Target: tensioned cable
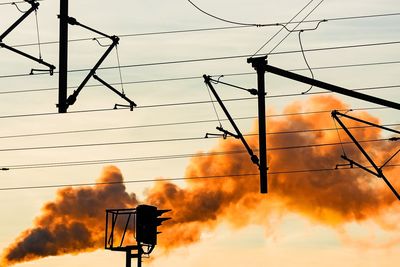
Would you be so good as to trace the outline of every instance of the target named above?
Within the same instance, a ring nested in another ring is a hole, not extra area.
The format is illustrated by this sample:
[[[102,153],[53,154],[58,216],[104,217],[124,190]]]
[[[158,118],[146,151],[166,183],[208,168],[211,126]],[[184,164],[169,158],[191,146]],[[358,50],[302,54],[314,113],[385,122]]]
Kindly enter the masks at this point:
[[[155,108],[167,107],[180,106],[189,105],[208,104],[210,101],[196,101],[192,102],[171,103],[165,104],[158,104],[143,106],[139,106],[134,109]],[[54,112],[49,112],[47,113],[40,113],[20,114],[8,115],[0,116],[0,119],[19,118],[31,117],[59,115],[61,114]],[[69,111],[68,114],[78,114],[98,112],[108,112],[113,111],[115,113],[116,109],[105,108],[106,109],[77,110],[79,111]],[[351,109],[354,110],[378,110],[389,109],[386,107],[370,107],[368,108],[363,108]],[[266,98],[285,97],[303,95],[301,94],[286,94],[288,95],[266,96]],[[249,100],[253,100],[254,98],[239,98],[234,99],[230,99],[222,100],[225,102],[230,101]],[[331,110],[327,111],[317,112],[305,112],[309,114],[314,113],[312,114],[320,113],[331,112]],[[276,117],[281,116],[289,116],[289,113],[284,115],[272,115]],[[122,107],[117,110],[123,110],[128,109],[128,107]],[[304,113],[297,113],[300,114],[306,114]],[[331,93],[330,91],[325,93]],[[315,94],[317,93],[312,93]]]
[[[290,21],[286,23],[284,23],[283,27],[282,27],[271,37],[257,50],[256,51],[251,57],[253,57],[255,56],[267,45],[288,25],[301,13],[315,0],[312,0],[308,2],[296,15],[292,17]],[[302,22],[298,22],[297,25],[298,25]],[[303,21],[307,18],[305,18],[301,21]],[[279,26],[278,22],[277,25],[278,26]],[[271,50],[270,52],[272,52]]]
[[[59,131],[53,132],[46,132],[26,134],[6,135],[0,136],[0,139],[23,138],[30,137],[45,136],[83,133],[96,132],[113,131],[134,129],[147,128],[159,127],[176,126],[188,125],[193,124],[200,124],[218,122],[218,119],[211,119],[207,120],[187,121],[152,124],[148,124],[125,126],[115,127],[86,129],[76,130]],[[338,129],[336,128],[322,128],[318,129],[301,129],[288,131],[270,132],[266,133],[269,135],[290,134],[304,133],[311,132],[336,131]],[[243,120],[247,120],[259,118],[255,116],[249,116],[247,117],[236,117],[235,119],[236,121]],[[350,127],[347,129],[361,129],[370,128],[374,126],[365,125],[367,126],[356,126]],[[396,123],[389,123],[387,124],[381,124],[381,126],[389,127],[400,126],[400,124]],[[226,121],[229,119],[221,119],[221,121]],[[271,115],[266,118],[275,116]]]
[[[42,59],[41,43],[40,39],[39,24],[37,10],[35,10],[35,16],[36,28],[37,38],[39,54],[38,58],[41,59]]]
[[[76,183],[48,185],[26,186],[6,187],[0,188],[0,191],[9,191],[21,190],[42,189],[51,188],[72,187],[95,186],[110,186],[118,184],[144,183],[155,182],[161,182],[190,180],[211,179],[241,178],[247,178],[250,176],[258,177],[260,175],[257,173],[250,173],[248,174],[237,174],[215,175],[202,176],[182,177],[171,178],[151,179],[142,179],[121,181],[109,182],[98,182],[80,183]],[[295,170],[281,171],[274,171],[268,172],[269,175],[292,174],[306,173],[321,172],[334,172],[346,170],[362,170],[357,167],[352,168],[348,167],[344,167],[339,169],[328,168],[312,169]],[[395,168],[400,166],[400,165],[396,164],[386,166]],[[371,166],[367,166],[367,168],[371,168]]]
[[[0,3],[0,6],[5,5],[10,5],[24,3],[28,3],[25,1],[14,1],[12,2],[4,2]],[[36,0],[36,2],[40,2],[45,0]]]
[[[85,160],[75,161],[53,162],[41,163],[27,164],[7,165],[7,170],[13,170],[36,169],[62,167],[83,166],[103,164],[119,163],[156,161],[178,159],[191,158],[206,157],[223,156],[239,154],[244,154],[248,152],[245,150],[235,150],[231,151],[216,151],[212,152],[192,153],[181,154],[167,155],[160,155],[148,156],[123,158],[105,159]],[[397,153],[393,157],[388,160],[383,166],[387,165],[387,164]],[[258,153],[258,148],[253,151]]]
[[[325,1],[326,0],[321,0],[308,14],[304,17],[302,21],[301,21],[296,25],[295,26],[293,30],[297,29],[297,27],[301,25],[304,21],[306,19]],[[287,39],[292,32],[293,31],[289,31],[286,36],[284,36],[278,44],[273,47],[267,54],[268,55],[269,55],[278,47]],[[302,53],[304,53],[303,51]]]
[[[228,26],[226,27],[221,27],[201,28],[197,29],[177,30],[166,31],[152,32],[141,33],[121,34],[116,34],[119,38],[132,37],[148,36],[155,35],[174,34],[196,32],[208,31],[223,30],[236,29],[253,27],[255,26]],[[399,16],[400,12],[395,13],[388,13],[367,15],[340,17],[330,18],[326,20],[330,21],[350,20],[357,19],[364,19],[386,17],[395,16]],[[297,24],[299,21],[295,21],[291,22],[286,22],[272,23],[264,26],[279,26],[285,24]],[[71,39],[67,42],[73,42],[88,41],[93,40],[93,37],[83,38]],[[12,47],[36,46],[36,43],[29,43],[25,44],[17,44]],[[40,43],[43,45],[58,44],[60,41],[49,41]],[[320,21],[322,19],[316,20],[307,20],[302,23],[312,23]],[[97,39],[101,39],[106,37],[98,36]]]
[[[188,59],[171,61],[157,62],[142,63],[136,64],[131,64],[120,67],[123,68],[129,68],[144,67],[164,65],[181,64],[210,61],[225,60],[233,59],[247,58],[252,55],[233,55],[231,56],[212,57],[206,58]],[[316,52],[333,50],[346,49],[360,48],[391,45],[400,44],[400,41],[390,41],[388,42],[383,42],[369,43],[350,45],[317,48],[309,49],[305,49],[304,52]],[[26,74],[12,74],[0,76],[0,78],[11,78],[31,76],[38,75],[48,75],[45,73],[36,73],[32,75]],[[289,50],[287,51],[274,52],[269,55],[281,55],[286,54],[301,53],[301,50]],[[84,68],[86,69],[77,69],[69,70],[68,73],[79,72],[86,72],[92,69]],[[101,67],[97,70],[108,70],[118,68],[118,66],[109,66],[107,67]],[[57,71],[53,73],[58,73]]]
[[[44,146],[30,147],[8,148],[4,148],[0,149],[0,152],[25,151],[36,150],[60,149],[71,148],[94,147],[105,146],[128,145],[137,144],[161,143],[174,142],[197,141],[202,140],[212,139],[216,139],[219,137],[211,137],[207,138],[201,137],[186,137],[184,138],[174,138],[162,139],[140,140],[132,141],[112,142],[94,143],[78,144],[62,145]],[[336,146],[341,144],[337,142],[338,143],[328,143],[314,144],[293,146],[281,147],[275,147],[269,148],[270,151],[309,148],[329,146]],[[367,143],[388,141],[388,138],[379,138],[381,139],[362,140],[357,142],[362,143]],[[246,134],[245,136],[256,136],[259,134]],[[349,141],[350,142],[343,142],[343,144],[355,144]]]
[[[220,127],[222,128],[222,125],[221,120],[217,111],[215,103],[217,101],[214,101],[211,94],[210,89],[207,84],[205,86],[210,99],[211,105],[212,103],[213,109],[214,111]]]
[[[270,24],[265,24],[247,23],[239,22],[225,19],[214,15],[208,12],[203,9],[201,9],[198,5],[194,4],[191,0],[187,0],[188,2],[198,10],[204,14],[218,20],[232,24],[243,26],[254,26],[259,27],[267,25],[269,25]]]
[[[338,136],[338,138],[342,151],[343,154],[342,155],[346,156],[345,148],[344,147],[340,133],[338,125],[337,125],[336,121],[332,116],[332,119],[334,123],[335,128]]]
[[[317,67],[313,67],[314,70],[320,70],[335,69],[357,67],[377,66],[384,65],[399,64],[400,60],[396,61],[371,62],[364,63],[360,63],[339,65],[323,66]],[[188,76],[184,77],[168,78],[161,79],[141,80],[126,82],[124,82],[125,85],[130,84],[157,83],[155,82],[168,82],[190,80],[203,79],[203,76]],[[56,87],[52,87],[48,88],[42,88],[22,90],[4,91],[0,91],[0,95],[3,94],[28,93],[33,92],[54,91],[59,89]],[[234,76],[254,75],[257,73],[251,72],[245,72],[241,73],[234,73],[218,75],[221,76],[227,77]],[[308,70],[305,68],[298,68],[294,69],[287,70],[293,72],[298,72]],[[100,87],[103,85],[94,84],[90,84],[85,87]],[[74,89],[78,86],[69,86],[68,89]],[[120,84],[116,82],[114,83],[110,83],[110,85],[116,85]]]

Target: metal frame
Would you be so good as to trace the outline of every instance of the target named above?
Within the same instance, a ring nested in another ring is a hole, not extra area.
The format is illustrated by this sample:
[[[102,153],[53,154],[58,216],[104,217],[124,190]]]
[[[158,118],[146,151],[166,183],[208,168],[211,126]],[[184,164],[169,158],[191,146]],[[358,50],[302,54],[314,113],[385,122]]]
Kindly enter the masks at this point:
[[[16,20],[5,32],[0,35],[0,47],[6,49],[36,62],[40,64],[48,67],[50,75],[53,75],[54,73],[55,66],[47,62],[40,58],[37,58],[24,52],[3,43],[3,39],[8,35],[21,23],[33,12],[38,10],[39,4],[36,0],[23,0],[26,2],[30,4],[31,5],[30,9],[23,13],[21,17]],[[46,71],[48,70],[32,69],[31,68],[31,73],[32,75],[34,71]]]
[[[67,78],[67,61],[66,54],[68,53],[67,42],[68,35],[60,33],[60,70],[61,68],[61,60],[63,60],[63,70],[60,74],[59,89],[59,103],[58,105],[60,114],[67,112],[68,107],[72,105],[76,102],[78,96],[87,83],[92,77],[97,80],[102,84],[122,98],[127,101],[130,105],[123,105],[117,104],[114,106],[115,110],[118,106],[129,107],[131,112],[137,105],[127,97],[109,84],[96,75],[96,72],[100,66],[111,52],[119,43],[119,37],[115,36],[116,35],[111,36],[90,27],[79,22],[74,18],[68,16],[67,6],[64,6],[63,15],[60,15],[60,30],[67,31],[68,29],[68,25],[74,25],[79,26],[85,29],[100,35],[111,40],[112,42],[111,44],[103,54],[78,87],[68,98],[66,98]]]
[[[223,134],[213,134],[207,133],[206,138],[209,136],[221,136],[225,139],[230,136],[241,140],[247,151],[253,163],[258,166],[260,173],[260,193],[268,193],[268,187],[267,172],[268,170],[267,161],[266,120],[265,81],[265,75],[267,63],[267,56],[255,58],[250,58],[246,61],[252,64],[252,67],[257,71],[257,79],[258,89],[248,89],[227,83],[212,79],[211,76],[203,75],[204,80],[205,82],[212,92],[218,103],[224,112],[229,121],[235,130],[236,134],[229,132],[221,127],[215,127]],[[214,88],[211,82],[219,83],[247,91],[253,95],[257,95],[258,99],[258,115],[259,137],[259,154],[260,158],[256,155],[250,147],[228,111],[223,102]]]
[[[374,170],[372,170],[357,162],[347,157],[345,153],[341,156],[344,160],[348,161],[351,167],[356,166],[373,175],[384,180],[384,181],[391,190],[398,200],[400,200],[400,195],[393,186],[383,173],[383,169],[390,160],[394,158],[394,156],[399,153],[400,149],[392,156],[380,167],[379,167],[369,155],[342,121],[339,117],[345,117],[349,119],[375,127],[396,133],[400,135],[400,131],[389,128],[372,123],[340,112],[334,109],[331,114],[334,119],[339,123],[342,128],[354,143],[362,154],[372,166]]]

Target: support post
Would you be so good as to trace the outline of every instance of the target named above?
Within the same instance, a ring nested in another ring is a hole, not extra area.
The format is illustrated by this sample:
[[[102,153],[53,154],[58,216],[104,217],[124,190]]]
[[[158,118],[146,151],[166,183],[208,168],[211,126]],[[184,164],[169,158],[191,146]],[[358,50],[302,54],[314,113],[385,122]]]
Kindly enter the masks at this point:
[[[259,136],[259,154],[260,162],[259,166],[260,172],[260,189],[261,193],[268,193],[268,189],[267,170],[268,170],[267,163],[267,156],[266,149],[267,151],[266,138],[266,116],[265,107],[266,109],[265,100],[265,75],[267,63],[267,57],[265,56],[263,57],[254,58],[250,58],[246,61],[252,64],[252,67],[256,70],[257,74],[258,94],[258,114]]]
[[[127,250],[126,251],[126,267],[131,267],[131,258],[132,260],[131,250],[129,249]]]
[[[143,252],[142,247],[139,241],[138,243],[138,256],[137,265],[138,267],[142,267],[142,256]]]
[[[68,74],[68,4],[69,0],[60,0],[60,12],[59,17],[60,21],[59,34],[59,83],[58,108],[58,113],[67,113],[67,94],[68,78],[67,80]]]

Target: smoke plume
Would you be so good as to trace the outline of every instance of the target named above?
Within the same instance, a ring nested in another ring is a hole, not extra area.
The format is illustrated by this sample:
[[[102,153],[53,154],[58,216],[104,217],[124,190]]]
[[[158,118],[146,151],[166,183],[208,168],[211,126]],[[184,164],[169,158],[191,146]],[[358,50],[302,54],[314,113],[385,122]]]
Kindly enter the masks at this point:
[[[187,180],[185,188],[166,181],[158,182],[148,190],[144,203],[173,210],[167,215],[174,218],[164,223],[161,229],[163,233],[159,239],[159,246],[167,250],[200,241],[202,232],[212,230],[222,222],[226,222],[237,228],[251,224],[272,225],[275,219],[289,213],[296,213],[316,223],[339,229],[344,239],[348,238],[342,227],[349,223],[371,221],[383,230],[390,231],[400,231],[398,224],[400,205],[383,181],[359,169],[340,168],[333,171],[336,165],[345,163],[339,158],[343,152],[341,146],[337,145],[314,146],[294,149],[289,147],[309,145],[338,143],[338,133],[334,131],[297,131],[307,129],[328,129],[334,127],[333,120],[329,118],[329,114],[306,114],[309,110],[348,109],[346,105],[334,98],[325,96],[311,98],[303,102],[294,102],[285,109],[283,113],[297,113],[298,115],[286,117],[276,117],[268,119],[268,132],[282,134],[272,134],[268,135],[269,195],[259,194],[259,178],[255,176],[234,176],[221,179],[207,179]],[[103,247],[104,227],[100,222],[104,221],[105,209],[134,207],[139,203],[134,194],[128,194],[123,184],[115,184],[108,186],[99,186],[76,188],[66,188],[58,191],[55,201],[45,204],[40,215],[35,219],[33,227],[23,232],[3,253],[3,263],[10,264],[55,255],[92,251]],[[186,169],[186,177],[202,177],[235,174],[249,174],[258,172],[248,155],[244,154],[193,157]],[[376,162],[382,163],[397,150],[394,142],[383,141],[362,143]],[[382,138],[381,130],[376,128],[358,128],[353,131],[358,140],[373,140]],[[213,151],[232,151],[243,150],[243,146],[237,139],[220,140]],[[122,175],[116,167],[107,167],[98,182],[122,181]],[[356,161],[365,162],[354,145],[343,145],[346,155]],[[395,187],[400,189],[400,182],[396,168],[386,168],[385,172]],[[379,124],[377,119],[365,112],[355,112],[351,115]],[[251,136],[246,138],[252,148],[258,147],[258,136]],[[347,127],[357,127],[361,125],[353,121],[346,121]],[[339,131],[342,143],[349,141],[343,131]],[[298,170],[315,170],[304,172],[292,172]],[[290,131],[295,133],[281,133]]]

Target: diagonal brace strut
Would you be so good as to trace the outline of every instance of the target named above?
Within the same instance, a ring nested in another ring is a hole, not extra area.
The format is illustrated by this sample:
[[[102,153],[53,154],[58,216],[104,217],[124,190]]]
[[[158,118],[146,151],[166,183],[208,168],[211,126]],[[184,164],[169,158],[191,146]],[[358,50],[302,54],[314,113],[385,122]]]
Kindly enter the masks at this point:
[[[400,195],[389,181],[384,174],[382,169],[386,163],[382,167],[378,167],[377,165],[349,130],[341,120],[338,116],[343,116],[356,121],[365,123],[369,125],[374,126],[394,132],[400,133],[399,131],[385,127],[377,125],[373,123],[362,120],[342,113],[334,109],[331,114],[334,119],[339,123],[342,128],[354,143],[363,155],[372,166],[375,171],[369,169],[361,164],[349,159],[346,155],[342,155],[342,158],[347,161],[351,164],[356,166],[371,174],[383,179],[384,181],[391,190],[398,200],[400,200]]]
[[[241,140],[251,158],[252,162],[259,167],[259,160],[257,156],[250,147],[236,124],[219,96],[216,91],[211,82],[211,77],[207,75],[203,75],[204,80],[205,82],[212,92],[228,119],[234,129],[236,133],[236,135],[232,135],[230,132],[229,134]]]
[[[47,66],[49,69],[50,75],[53,75],[55,67],[55,66],[51,64],[46,62],[42,59],[41,58],[37,58],[22,51],[7,45],[3,42],[3,39],[7,36],[21,23],[33,12],[37,10],[39,6],[39,3],[35,0],[24,0],[31,5],[30,9],[23,13],[23,15],[14,22],[5,32],[0,35],[0,47],[8,50],[12,52],[16,53],[29,59],[35,61],[40,64]],[[32,70],[31,74],[32,72],[33,74],[33,68]]]
[[[107,49],[87,75],[78,87],[67,99],[66,104],[67,108],[75,103],[79,94],[85,86],[90,79],[92,77],[97,80],[111,90],[127,101],[128,101],[130,105],[129,105],[131,112],[136,105],[136,104],[128,98],[126,97],[124,93],[121,93],[96,75],[96,72],[100,66],[111,52],[119,43],[119,37],[115,36],[111,36],[101,32],[86,25],[82,24],[72,17],[68,17],[68,24],[72,25],[76,25],[86,29],[102,36],[111,39],[112,43]]]

